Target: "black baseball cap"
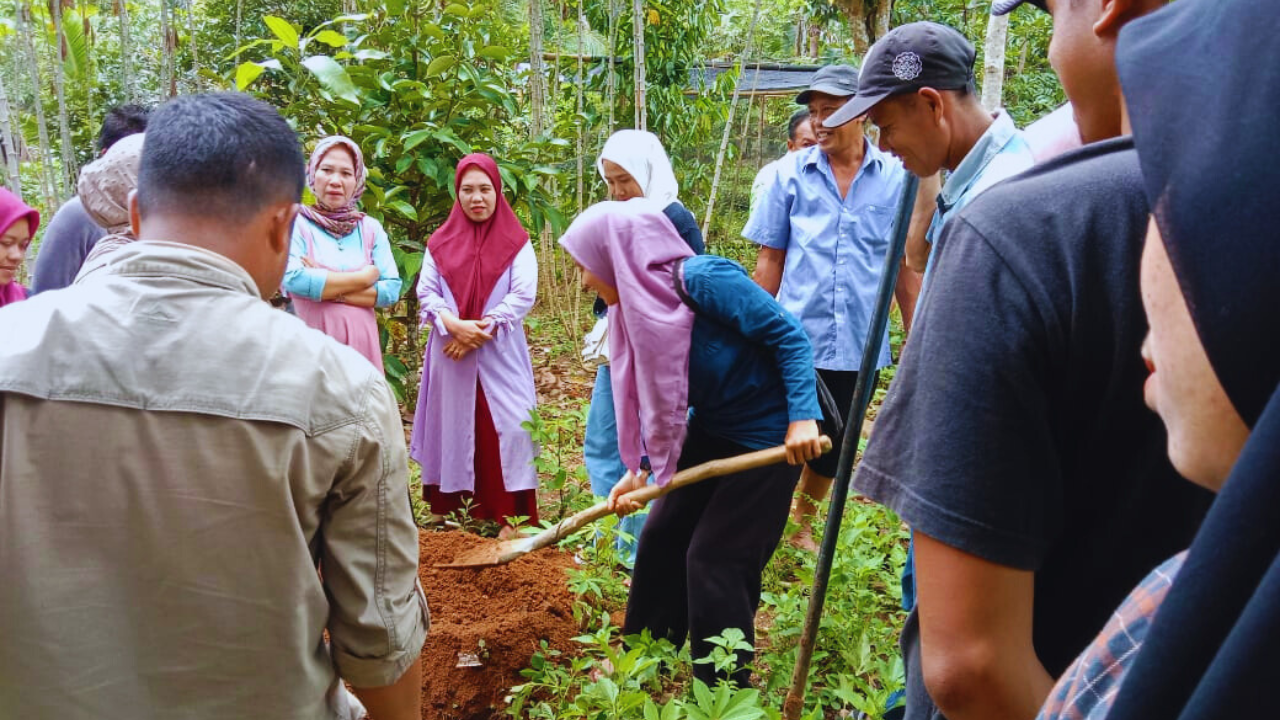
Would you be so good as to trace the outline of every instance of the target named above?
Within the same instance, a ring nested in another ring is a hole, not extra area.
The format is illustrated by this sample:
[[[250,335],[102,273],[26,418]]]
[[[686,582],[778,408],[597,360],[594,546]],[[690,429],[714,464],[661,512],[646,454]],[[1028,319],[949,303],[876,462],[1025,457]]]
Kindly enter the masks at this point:
[[[888,97],[928,87],[938,90],[953,90],[973,86],[976,49],[961,33],[945,25],[924,21],[897,27],[877,41],[868,51],[862,67],[862,74],[857,96],[833,113],[823,124],[827,128],[837,127],[865,114],[877,104]]]
[[[796,104],[808,105],[814,92],[819,92],[838,97],[848,97],[856,94],[859,87],[859,74],[857,68],[849,65],[829,65],[821,68],[815,73],[808,88],[797,95],[795,99]]]
[[[1047,13],[1046,0],[994,0],[991,10],[991,15],[996,16],[1006,15],[1024,3],[1032,5]]]

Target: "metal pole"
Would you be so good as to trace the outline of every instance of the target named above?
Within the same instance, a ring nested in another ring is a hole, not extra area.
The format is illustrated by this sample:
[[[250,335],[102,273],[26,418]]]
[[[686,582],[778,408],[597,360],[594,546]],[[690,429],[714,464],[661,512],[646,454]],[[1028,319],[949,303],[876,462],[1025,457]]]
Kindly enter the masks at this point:
[[[868,331],[851,407],[851,417],[846,419],[844,435],[822,543],[818,557],[816,572],[791,685],[783,707],[783,717],[787,720],[798,720],[802,712],[808,677],[847,497],[862,426],[873,389],[873,381],[881,342],[886,331],[890,309],[919,183],[917,176],[908,174],[898,203],[890,249],[886,255],[875,306]]]

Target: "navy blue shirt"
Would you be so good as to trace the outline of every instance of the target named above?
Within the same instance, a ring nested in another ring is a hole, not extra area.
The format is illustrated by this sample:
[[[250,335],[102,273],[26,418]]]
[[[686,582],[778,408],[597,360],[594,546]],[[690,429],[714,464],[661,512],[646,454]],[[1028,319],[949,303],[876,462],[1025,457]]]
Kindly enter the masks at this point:
[[[683,265],[684,285],[697,315],[692,331],[689,364],[689,401],[692,427],[752,449],[763,449],[784,443],[789,422],[822,418],[816,392],[812,350],[803,328],[773,297],[756,285],[738,263],[718,256],[702,255],[686,259]]]

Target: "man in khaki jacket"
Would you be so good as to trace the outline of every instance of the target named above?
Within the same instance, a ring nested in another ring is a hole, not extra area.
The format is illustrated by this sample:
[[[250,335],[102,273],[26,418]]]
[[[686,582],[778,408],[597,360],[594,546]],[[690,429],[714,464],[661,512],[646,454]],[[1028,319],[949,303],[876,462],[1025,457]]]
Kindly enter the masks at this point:
[[[68,720],[95,718],[337,718],[350,711],[339,678],[350,683],[375,720],[418,719],[421,650],[429,621],[417,579],[417,534],[407,496],[406,452],[397,407],[385,382],[365,358],[262,301],[280,286],[304,170],[297,136],[270,106],[235,93],[176,98],[151,116],[132,213],[139,241],[103,258],[76,284],[0,311],[0,707],[5,717]]]

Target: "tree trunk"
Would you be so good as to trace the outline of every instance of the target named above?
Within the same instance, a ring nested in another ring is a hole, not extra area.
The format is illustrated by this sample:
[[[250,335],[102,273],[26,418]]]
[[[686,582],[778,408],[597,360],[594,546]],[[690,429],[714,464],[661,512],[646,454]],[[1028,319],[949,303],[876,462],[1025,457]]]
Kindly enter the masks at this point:
[[[615,114],[617,85],[616,72],[616,49],[617,17],[616,0],[608,0],[609,25],[608,60],[608,75],[607,79],[608,97],[608,119],[607,134],[612,134],[616,123]]]
[[[30,8],[24,3],[18,3],[17,20],[26,53],[31,76],[41,156],[41,171],[42,189],[47,208],[56,208],[58,204],[58,196],[54,189],[50,167],[52,157],[42,96],[42,90],[39,72],[39,63],[30,25]]]
[[[78,0],[78,12],[83,21],[86,50],[85,54],[87,62],[84,78],[85,102],[85,121],[91,128],[94,124],[96,115],[93,96],[96,78],[96,62],[94,56],[94,37],[88,17],[86,0]]]
[[[200,71],[200,65],[198,53],[198,46],[193,4],[192,0],[187,0],[186,5],[190,52],[192,60],[192,70],[193,84],[195,92],[200,92],[202,89],[202,81]]]
[[[808,26],[808,56],[816,60],[820,57],[821,51],[821,37],[822,27],[819,22],[811,21]]]
[[[177,96],[173,40],[170,26],[168,8],[168,0],[160,0],[160,11],[162,46],[162,98],[166,91],[169,97]]]
[[[118,0],[118,17],[121,48],[122,76],[121,80],[125,98],[131,102],[136,101],[131,63],[132,57],[129,14],[127,8],[127,0]]]
[[[6,174],[7,186],[20,200],[22,197],[19,158],[10,121],[10,109],[3,77],[0,77],[0,153],[3,157]]]
[[[532,112],[531,137],[535,139],[543,133],[544,127],[545,99],[545,71],[543,53],[543,36],[544,26],[542,0],[529,0],[530,24],[530,52],[531,56],[530,89]]]
[[[893,8],[893,0],[837,0],[837,5],[848,20],[856,52],[862,56],[876,40],[888,32],[891,23]]]
[[[984,108],[989,112],[993,112],[1002,106],[1002,91],[1004,79],[1007,31],[1009,20],[1008,15],[997,16],[993,15],[989,17],[984,49],[984,58],[983,83],[981,101]]]
[[[53,18],[55,29],[55,38],[53,72],[55,91],[58,109],[58,119],[60,135],[63,172],[59,185],[60,197],[65,197],[75,185],[77,175],[75,157],[73,150],[66,101],[63,49],[65,42],[61,2],[57,2],[54,6]]]
[[[242,44],[242,26],[243,4],[243,0],[237,0],[235,26],[235,50],[238,50]]]
[[[577,25],[578,30],[577,57],[576,89],[576,113],[575,117],[576,133],[577,176],[576,195],[576,207],[579,214],[584,210],[584,161],[585,145],[584,138],[585,124],[583,120],[584,102],[584,46],[587,23],[585,12],[585,3],[579,2]]]
[[[646,79],[644,32],[645,20],[644,15],[643,0],[633,0],[634,69],[635,67],[634,80],[635,128],[642,130],[647,130]]]

